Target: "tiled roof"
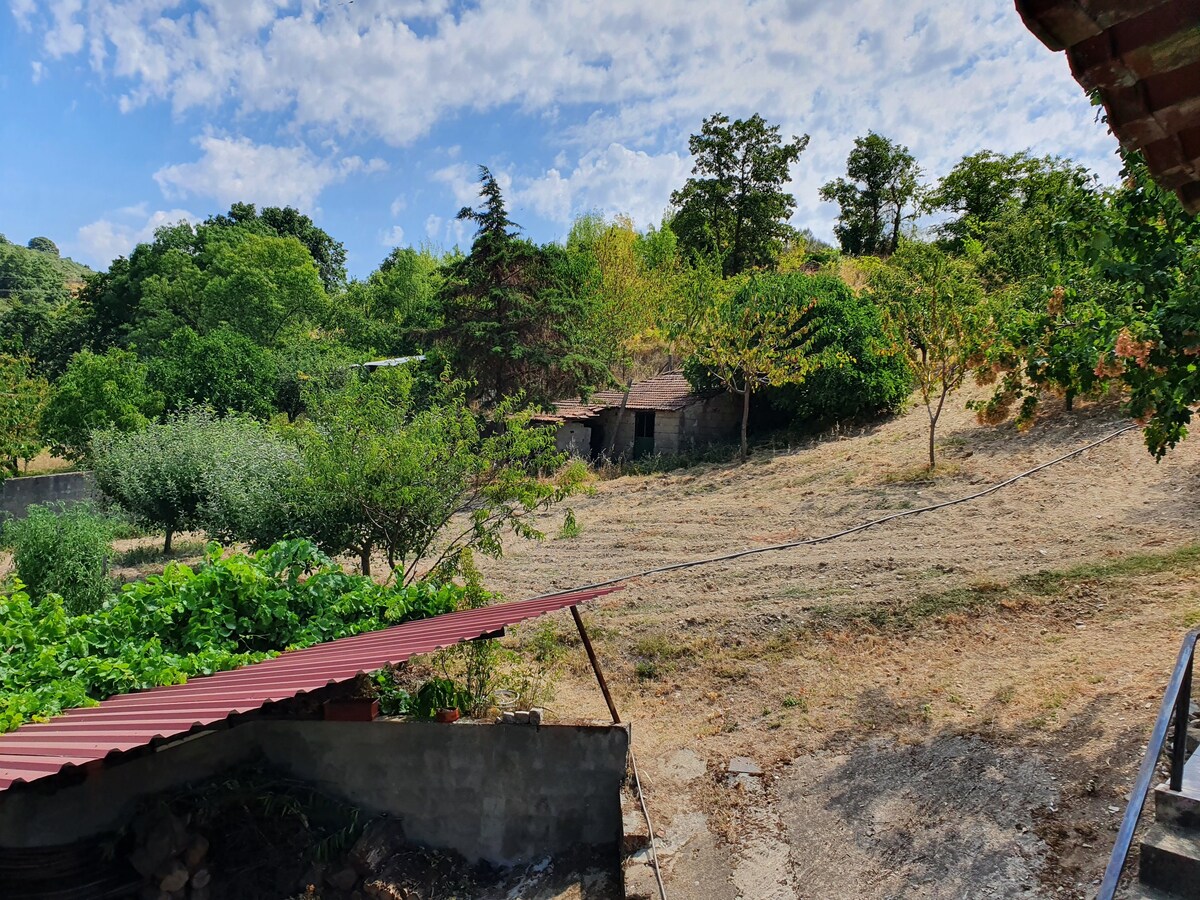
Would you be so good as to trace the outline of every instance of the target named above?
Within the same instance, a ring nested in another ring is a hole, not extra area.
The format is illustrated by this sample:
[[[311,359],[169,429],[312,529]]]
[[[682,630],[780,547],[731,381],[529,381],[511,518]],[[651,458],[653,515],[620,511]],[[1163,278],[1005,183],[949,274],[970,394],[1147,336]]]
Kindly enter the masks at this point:
[[[1176,192],[1189,212],[1200,212],[1200,0],[1016,0],[1016,7],[1029,29],[1053,51],[1066,50],[1072,73],[1086,91],[1098,91],[1108,114],[1108,124],[1123,145],[1141,150],[1156,181]]]
[[[452,613],[406,623],[283,654],[263,662],[174,685],[109,698],[95,707],[71,710],[45,723],[27,724],[0,736],[0,792],[19,782],[29,782],[55,774],[65,768],[101,761],[110,755],[141,748],[156,741],[179,737],[237,714],[255,711],[268,703],[311,692],[462,641],[477,638],[525,620],[585,602],[620,589],[608,588],[560,594]]]
[[[676,411],[711,396],[694,392],[682,372],[674,371],[631,385],[626,409],[643,410]],[[593,417],[606,409],[619,408],[626,394],[619,390],[605,390],[594,393],[586,403],[578,399],[559,400],[554,404],[555,416],[560,419],[580,419]]]

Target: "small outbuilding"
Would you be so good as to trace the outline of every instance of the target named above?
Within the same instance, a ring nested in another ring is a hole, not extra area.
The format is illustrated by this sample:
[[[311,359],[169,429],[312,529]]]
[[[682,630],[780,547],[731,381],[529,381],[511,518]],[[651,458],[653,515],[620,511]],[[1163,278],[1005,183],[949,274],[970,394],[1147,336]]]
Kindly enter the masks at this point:
[[[672,371],[632,384],[628,391],[606,390],[595,393],[586,400],[568,399],[556,401],[552,411],[536,417],[535,421],[557,425],[557,447],[580,456],[643,457],[656,454],[677,454],[735,441],[740,420],[740,406],[737,397],[727,392],[695,392],[681,371]]]

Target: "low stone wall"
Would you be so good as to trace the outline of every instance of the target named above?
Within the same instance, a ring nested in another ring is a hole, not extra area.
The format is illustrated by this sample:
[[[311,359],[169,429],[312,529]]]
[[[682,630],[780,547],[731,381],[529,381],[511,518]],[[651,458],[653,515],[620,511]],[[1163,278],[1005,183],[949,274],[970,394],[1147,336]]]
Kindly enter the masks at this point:
[[[57,474],[11,478],[0,484],[0,521],[9,516],[22,519],[28,506],[53,502],[72,503],[92,499],[97,495],[91,472],[69,472]]]
[[[629,733],[625,727],[602,725],[545,725],[540,727],[467,723],[446,724],[384,720],[370,723],[310,721],[257,721],[197,737],[91,774],[83,782],[55,790],[33,786],[0,792],[0,846],[34,846],[63,843],[112,830],[127,821],[141,798],[211,776],[237,763],[259,757],[368,811],[399,817],[409,840],[458,852],[472,862],[482,859],[498,864],[523,862],[561,852],[579,844],[618,846],[621,836],[620,788],[625,778]]]

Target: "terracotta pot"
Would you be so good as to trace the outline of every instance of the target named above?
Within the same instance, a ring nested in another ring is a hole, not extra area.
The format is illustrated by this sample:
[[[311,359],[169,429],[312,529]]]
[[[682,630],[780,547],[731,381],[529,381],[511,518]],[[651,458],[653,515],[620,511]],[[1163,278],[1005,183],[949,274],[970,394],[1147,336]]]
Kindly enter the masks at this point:
[[[328,721],[355,721],[359,722],[372,721],[378,717],[380,709],[378,700],[371,698],[348,698],[344,699],[326,701],[323,705],[323,718]]]
[[[460,714],[459,710],[455,708],[449,709],[441,709],[437,711],[435,718],[436,722],[447,723],[451,723],[456,721],[460,718]]]

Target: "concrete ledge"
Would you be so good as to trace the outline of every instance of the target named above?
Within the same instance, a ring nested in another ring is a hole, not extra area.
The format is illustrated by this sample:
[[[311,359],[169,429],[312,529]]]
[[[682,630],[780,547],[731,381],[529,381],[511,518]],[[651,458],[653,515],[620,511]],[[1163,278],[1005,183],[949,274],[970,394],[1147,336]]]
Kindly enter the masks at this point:
[[[361,722],[257,720],[193,737],[87,774],[82,781],[64,784],[54,779],[0,792],[0,846],[27,847],[66,843],[110,831],[126,823],[141,799],[214,776],[240,763],[260,759],[372,813],[387,813],[400,819],[409,839],[436,848],[454,850],[470,860],[512,865],[560,853],[581,844],[611,846],[616,860],[622,833],[621,789],[626,773],[629,732],[624,726],[572,724],[535,727],[466,722],[451,724],[388,720]]]
[[[0,521],[7,516],[23,518],[28,506],[53,502],[74,503],[96,498],[97,492],[91,472],[69,472],[57,474],[11,478],[0,484]]]

